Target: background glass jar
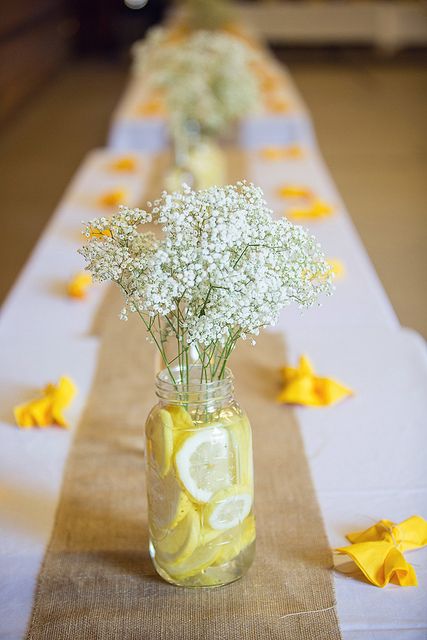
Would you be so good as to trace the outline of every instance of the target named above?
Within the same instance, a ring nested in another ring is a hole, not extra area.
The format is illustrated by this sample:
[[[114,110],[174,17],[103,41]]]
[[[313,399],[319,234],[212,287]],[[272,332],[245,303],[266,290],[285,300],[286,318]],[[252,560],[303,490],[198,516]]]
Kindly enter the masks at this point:
[[[156,378],[156,391],[159,401],[147,419],[146,430],[148,515],[150,535],[150,554],[157,572],[167,581],[182,586],[217,586],[227,584],[241,577],[251,565],[255,550],[255,523],[253,511],[253,469],[251,428],[247,417],[233,397],[232,373],[227,369],[223,378],[212,382],[201,382],[202,369],[198,364],[189,369],[188,384],[179,383],[179,369],[173,369],[174,384],[168,371],[161,372]]]

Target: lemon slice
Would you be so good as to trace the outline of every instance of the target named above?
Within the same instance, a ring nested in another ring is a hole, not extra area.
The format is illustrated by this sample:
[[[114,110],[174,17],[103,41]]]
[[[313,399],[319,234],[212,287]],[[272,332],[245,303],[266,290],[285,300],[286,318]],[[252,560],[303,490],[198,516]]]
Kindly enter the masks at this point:
[[[221,535],[217,540],[218,546],[218,554],[215,561],[215,564],[223,564],[232,560],[255,540],[256,535],[255,524],[255,519],[252,513],[241,524],[234,528],[229,530]]]
[[[244,486],[235,485],[226,489],[222,489],[215,494],[206,509],[205,514],[206,519],[210,527],[217,530],[226,530],[235,527],[245,520],[251,511],[252,503],[252,495],[250,489]]]
[[[169,472],[164,478],[160,477],[156,470],[151,467],[149,470],[149,475],[147,484],[148,492],[148,502],[150,518],[150,523],[152,530],[157,532],[155,538],[163,537],[162,530],[166,528],[173,528],[187,514],[191,507],[191,503],[189,499],[178,483],[173,473]]]
[[[230,444],[227,430],[220,426],[214,425],[209,427],[204,427],[199,431],[187,437],[181,444],[175,456],[175,464],[179,480],[185,489],[196,502],[207,503],[215,492],[231,484],[230,463]]]
[[[236,479],[238,483],[252,487],[253,485],[253,464],[252,441],[252,435],[250,425],[248,419],[244,416],[239,420],[229,425],[229,431],[236,464]]]
[[[196,550],[185,560],[181,562],[171,563],[164,567],[170,575],[177,579],[183,580],[184,579],[195,575],[214,564],[218,556],[219,549],[210,545],[203,545],[196,548]]]
[[[172,418],[174,428],[179,431],[186,429],[194,429],[195,427],[192,419],[188,411],[185,410],[183,406],[177,405],[168,405],[167,410]]]
[[[157,466],[161,477],[165,477],[170,470],[173,450],[173,421],[168,411],[162,409],[151,418],[147,430],[147,435],[149,450]]]
[[[156,541],[155,548],[159,558],[160,563],[166,566],[172,563],[179,563],[183,562],[192,555],[198,544],[200,532],[200,524],[199,515],[193,507],[192,506],[185,516],[173,529],[169,530],[167,534],[163,539]]]

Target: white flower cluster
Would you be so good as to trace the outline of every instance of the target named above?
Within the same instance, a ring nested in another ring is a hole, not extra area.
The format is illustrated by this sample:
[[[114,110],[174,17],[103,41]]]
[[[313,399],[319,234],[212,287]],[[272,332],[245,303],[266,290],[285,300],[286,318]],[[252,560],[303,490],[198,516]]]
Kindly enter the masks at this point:
[[[197,31],[178,42],[171,40],[167,31],[161,28],[157,28],[150,31],[145,40],[136,43],[133,48],[135,74],[146,77],[148,86],[164,93],[169,114],[172,132],[175,137],[181,135],[188,121],[197,121],[202,133],[210,135],[218,134],[226,130],[230,123],[255,109],[259,99],[258,81],[249,66],[256,55],[250,48],[234,37],[221,32],[205,31]]]
[[[331,292],[331,273],[318,244],[302,227],[294,225],[284,218],[273,220],[260,188],[245,182],[239,182],[235,185],[195,192],[184,186],[183,192],[163,193],[161,198],[148,206],[148,211],[121,207],[119,213],[110,219],[100,218],[89,222],[85,232],[90,241],[80,251],[87,261],[87,267],[96,280],[112,280],[119,284],[125,295],[127,309],[140,314],[149,329],[154,326],[153,318],[166,318],[176,334],[176,326],[182,333],[180,338],[187,345],[195,345],[203,350],[213,344],[222,345],[248,334],[257,335],[261,327],[275,324],[281,308],[294,302],[301,306],[309,306],[316,302],[320,294]],[[161,226],[161,238],[152,233],[139,231],[137,227],[151,222]]]

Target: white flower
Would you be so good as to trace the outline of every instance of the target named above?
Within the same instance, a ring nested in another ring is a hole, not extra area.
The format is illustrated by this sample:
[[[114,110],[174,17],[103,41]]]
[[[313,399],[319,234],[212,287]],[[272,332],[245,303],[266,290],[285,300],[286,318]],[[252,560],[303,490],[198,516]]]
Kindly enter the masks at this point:
[[[235,37],[221,32],[209,31],[197,31],[183,40],[176,42],[171,41],[167,31],[161,28],[151,29],[145,40],[136,43],[133,48],[135,74],[145,78],[148,86],[164,93],[169,115],[172,133],[176,138],[185,135],[185,129],[189,122],[196,122],[203,133],[216,134],[223,132],[231,122],[254,110],[259,100],[258,80],[250,68],[250,63],[259,55]]]

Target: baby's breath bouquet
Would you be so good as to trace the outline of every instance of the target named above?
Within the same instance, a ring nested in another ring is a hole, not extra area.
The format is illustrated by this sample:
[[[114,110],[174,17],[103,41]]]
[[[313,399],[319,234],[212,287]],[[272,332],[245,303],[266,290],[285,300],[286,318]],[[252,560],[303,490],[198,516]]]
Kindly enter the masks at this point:
[[[285,217],[274,221],[259,188],[244,181],[234,185],[195,192],[184,186],[183,192],[165,193],[145,210],[121,207],[118,214],[109,219],[102,217],[89,222],[85,232],[90,241],[80,250],[94,279],[101,281],[110,280],[118,284],[126,300],[120,317],[126,321],[128,312],[137,313],[160,351],[166,367],[178,363],[181,381],[187,375],[190,352],[197,354],[204,380],[210,381],[223,377],[228,359],[238,339],[257,336],[261,328],[275,324],[282,308],[292,303],[305,307],[313,305],[321,293],[330,293],[330,269],[315,239],[301,227],[290,223]],[[165,344],[172,337],[178,342],[178,353],[174,363],[168,361]],[[139,230],[150,222],[161,227],[161,238],[150,230]]]
[[[219,31],[196,31],[177,41],[172,40],[168,31],[162,28],[154,28],[144,40],[136,43],[133,48],[134,64],[134,73],[138,76],[144,77],[149,88],[164,94],[169,116],[171,131],[174,139],[184,136],[188,122],[196,122],[202,134],[211,136],[224,133],[232,122],[256,109],[259,97],[258,82],[249,65],[256,54],[238,39]]]
[[[263,326],[274,325],[282,308],[292,303],[308,307],[316,302],[320,294],[330,292],[330,271],[317,242],[302,229],[283,218],[274,221],[259,188],[244,181],[234,185],[195,192],[184,186],[182,192],[165,193],[145,210],[122,208],[112,219],[99,218],[88,223],[85,232],[89,242],[80,250],[95,280],[111,280],[119,286],[126,299],[121,315],[125,321],[129,312],[138,314],[160,352],[166,368],[156,377],[156,392],[160,402],[150,412],[146,425],[146,453],[150,554],[158,574],[173,584],[194,587],[224,585],[241,577],[252,563],[255,549],[255,522],[253,508],[253,474],[251,428],[246,414],[234,398],[231,373],[226,365],[238,339],[255,338]],[[160,235],[143,228],[151,222],[160,227]],[[171,339],[176,345],[175,355],[170,358],[167,344]]]

